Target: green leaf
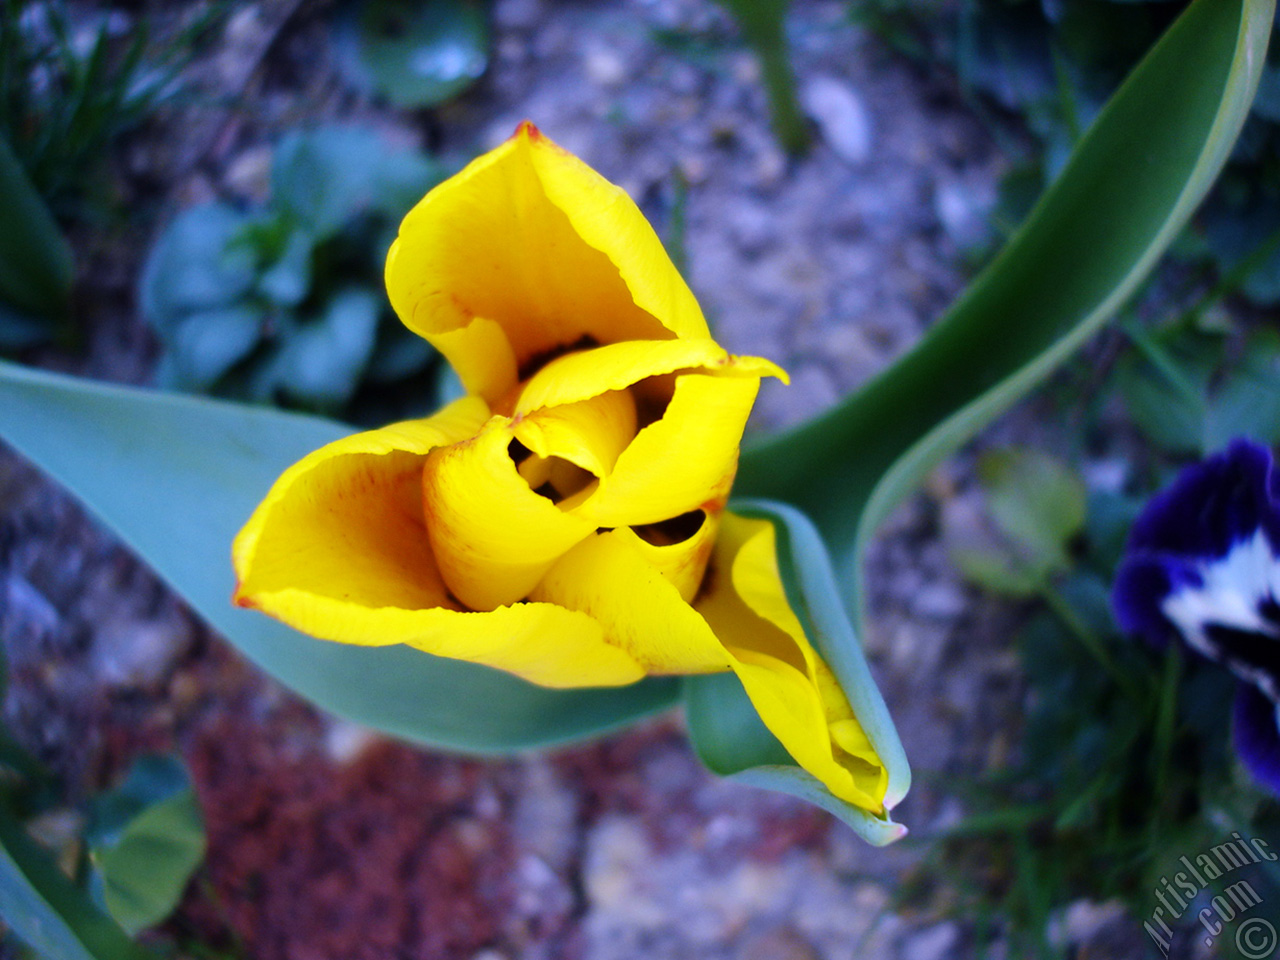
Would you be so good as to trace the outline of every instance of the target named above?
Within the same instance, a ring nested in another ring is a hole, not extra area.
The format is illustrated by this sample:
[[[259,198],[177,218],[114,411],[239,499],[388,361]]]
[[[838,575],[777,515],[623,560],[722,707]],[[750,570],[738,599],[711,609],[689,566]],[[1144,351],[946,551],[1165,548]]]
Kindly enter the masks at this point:
[[[70,314],[74,267],[72,251],[52,215],[4,136],[0,134],[0,301],[18,313],[57,322],[66,320]]]
[[[350,428],[322,419],[204,399],[103,385],[0,363],[0,436],[64,484],[154,567],[197,611],[269,675],[329,711],[402,738],[442,748],[478,754],[497,754],[585,738],[611,730],[674,703],[679,687],[671,678],[655,678],[621,689],[549,690],[475,664],[438,658],[404,647],[363,647],[316,641],[260,614],[231,606],[234,581],[228,552],[234,536],[280,473],[307,453],[350,432]]]
[[[1067,166],[999,256],[913,350],[860,391],[825,414],[744,451],[737,492],[788,500],[817,518],[832,544],[853,543],[854,570],[872,532],[933,466],[1036,385],[1104,323],[1136,289],[1189,218],[1225,162],[1247,114],[1265,55],[1275,0],[1195,0],[1131,74],[1077,146]],[[856,606],[861,609],[862,580],[855,578]]]
[[[227,205],[205,204],[185,210],[165,230],[150,251],[142,271],[139,287],[139,304],[143,317],[162,335],[189,314],[231,306],[249,292],[255,279],[255,253],[249,245],[240,242],[250,219]]]
[[[309,232],[302,229],[290,231],[278,258],[257,279],[257,291],[271,303],[282,308],[293,308],[302,302],[310,289],[312,280],[312,260],[315,243]]]
[[[11,931],[41,957],[59,960],[155,960],[154,955],[132,942],[120,927],[94,907],[87,897],[59,870],[47,852],[29,837],[4,804],[0,804],[0,916]]]
[[[1151,336],[1137,330],[1129,330],[1135,346],[1117,364],[1115,382],[1129,415],[1150,441],[1168,452],[1196,455],[1203,453],[1211,382],[1215,370],[1222,361],[1222,337],[1195,331],[1163,331]]]
[[[1280,443],[1280,340],[1273,331],[1263,330],[1261,335],[1251,340],[1244,356],[1227,371],[1225,379],[1215,392],[1209,409],[1205,432],[1205,453],[1223,449],[1236,437],[1249,436],[1269,445]]]
[[[1080,532],[1085,522],[1087,494],[1083,483],[1069,467],[1043,451],[1023,448],[1011,448],[985,453],[978,462],[978,477],[987,497],[988,506],[997,527],[1020,548],[1021,559],[1035,572],[1045,575],[1066,566],[1068,545]]]
[[[291,133],[276,148],[271,175],[271,203],[320,241],[335,234],[352,218],[368,211],[377,211],[399,219],[441,177],[441,167],[420,153],[392,146],[373,128],[344,124]]]
[[[164,921],[177,905],[187,884],[204,857],[206,842],[202,814],[181,761],[165,756],[148,756],[138,759],[120,788],[95,798],[90,840],[90,857],[95,870],[95,889],[111,916],[131,935]]]
[[[1017,598],[1026,598],[1035,595],[1043,580],[1006,551],[993,548],[953,545],[948,550],[948,554],[953,563],[964,578],[975,585],[994,593]]]
[[[261,312],[250,307],[237,305],[192,313],[177,322],[172,331],[168,353],[165,358],[163,383],[176,389],[195,391],[208,390],[233,366],[248,355],[262,338],[267,319]]]
[[[346,402],[354,392],[374,347],[380,309],[380,299],[367,289],[349,287],[336,293],[325,305],[323,315],[317,319],[300,325],[284,342],[275,363],[273,374],[282,390],[293,399],[319,409],[334,410]]]
[[[910,770],[895,727],[869,669],[864,652],[845,611],[825,545],[807,516],[784,504],[753,500],[735,500],[730,508],[740,515],[770,520],[776,531],[779,567],[788,601],[811,643],[834,673],[858,720],[890,775],[884,804],[890,810],[905,796],[910,784]],[[737,678],[732,673],[684,677],[684,697],[691,739],[704,763],[715,773],[749,784],[798,796],[831,812],[873,844],[881,845],[902,837],[906,830],[886,815],[881,818],[837,798],[813,776],[799,768],[759,718]]]
[[[395,383],[423,370],[437,358],[438,354],[426,340],[411,331],[396,319],[387,319],[380,323],[374,351],[365,374],[365,380],[374,383]]]
[[[1173,454],[1204,456],[1221,449],[1238,436],[1249,436],[1268,444],[1280,442],[1280,339],[1271,330],[1263,330],[1249,339],[1240,358],[1224,358],[1221,339],[1193,331],[1175,331],[1172,335],[1147,337],[1134,332],[1137,349],[1122,359],[1116,371],[1116,383],[1133,420],[1152,443]]]
[[[352,84],[385,97],[393,106],[416,109],[438,105],[466,89],[482,75],[487,65],[488,27],[483,6],[471,0],[349,0],[336,25],[335,41],[339,67]]]

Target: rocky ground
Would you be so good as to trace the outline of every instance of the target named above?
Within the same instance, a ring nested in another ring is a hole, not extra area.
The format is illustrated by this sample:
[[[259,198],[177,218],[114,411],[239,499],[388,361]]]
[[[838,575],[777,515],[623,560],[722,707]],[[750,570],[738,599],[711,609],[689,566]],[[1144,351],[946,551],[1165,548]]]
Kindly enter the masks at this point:
[[[11,664],[6,720],[69,781],[73,800],[104,783],[138,750],[175,745],[191,762],[210,830],[209,860],[168,932],[260,960],[490,960],[684,958],[751,960],[934,960],[978,955],[967,926],[946,918],[947,884],[906,904],[894,892],[927,869],[920,841],[874,851],[826,815],[787,799],[720,782],[702,770],[682,736],[679,716],[665,716],[597,744],[501,763],[481,763],[414,750],[318,714],[247,666],[71,502],[13,454],[0,456],[0,624]],[[909,346],[963,285],[962,251],[981,239],[1003,160],[950,84],[897,57],[848,20],[846,3],[796,0],[793,43],[802,96],[819,136],[809,156],[789,161],[772,141],[754,59],[732,43],[730,21],[709,0],[496,0],[494,58],[483,83],[428,121],[391,116],[339,86],[327,55],[327,6],[266,1],[242,8],[203,67],[212,86],[251,91],[253,112],[220,107],[137,146],[139,166],[164,185],[147,233],[183,205],[211,196],[261,192],[272,135],[288,125],[345,116],[372,120],[396,136],[461,157],[496,144],[526,118],[629,191],[664,229],[671,216],[675,178],[687,181],[687,273],[720,338],[732,350],[772,357],[790,370],[793,386],[765,385],[754,428],[772,430],[828,406]],[[965,812],[949,782],[1005,761],[1017,745],[1020,687],[1016,658],[1006,643],[1009,612],[986,605],[961,586],[938,540],[939,519],[966,488],[965,471],[952,466],[895,517],[872,556],[873,627],[867,650],[917,775],[899,817],[923,838]],[[47,356],[42,362],[110,380],[145,381],[154,350],[129,305],[135,257],[106,257],[88,357]],[[1065,918],[1060,936],[1083,943],[1115,934],[1116,912],[1086,903]],[[718,40],[709,54],[681,55],[659,39],[672,32]],[[1107,957],[1138,956],[1112,944]]]

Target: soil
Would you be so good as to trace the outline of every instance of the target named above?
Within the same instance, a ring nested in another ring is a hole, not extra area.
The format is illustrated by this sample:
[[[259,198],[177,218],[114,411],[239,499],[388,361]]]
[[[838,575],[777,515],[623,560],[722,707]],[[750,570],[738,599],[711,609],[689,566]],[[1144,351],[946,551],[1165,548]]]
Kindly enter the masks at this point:
[[[873,850],[824,813],[790,799],[719,781],[700,767],[672,714],[594,744],[502,762],[478,762],[411,748],[319,713],[252,669],[74,503],[15,455],[0,453],[0,624],[12,672],[4,719],[67,783],[69,805],[111,781],[138,751],[175,748],[189,761],[209,829],[209,858],[164,934],[258,960],[528,960],[945,958],[976,955],[967,927],[947,919],[945,894],[897,905],[893,892],[924,869],[920,843]],[[200,110],[164,119],[126,145],[124,184],[139,214],[113,245],[93,250],[82,286],[88,350],[74,355],[45,350],[30,361],[103,379],[145,383],[156,349],[132,308],[132,288],[146,242],[175,211],[204,198],[260,196],[274,137],[288,127],[340,118],[375,123],[388,136],[462,159],[498,143],[526,118],[630,192],[665,233],[672,220],[676,181],[687,182],[687,277],[728,349],[774,358],[791,372],[793,386],[766,385],[752,429],[773,430],[832,404],[908,347],[963,286],[965,251],[981,240],[1004,160],[951,81],[903,60],[849,20],[847,3],[795,0],[791,33],[800,88],[818,136],[808,156],[788,160],[771,137],[757,67],[722,10],[707,0],[495,0],[492,65],[480,85],[432,114],[399,115],[344,86],[332,65],[331,4],[266,0],[239,5],[195,72],[208,97]],[[938,541],[940,518],[967,485],[963,464],[946,468],[892,520],[872,555],[870,660],[913,762],[917,785],[897,813],[921,837],[964,813],[948,783],[1006,761],[1016,745],[1021,691],[1017,659],[1006,643],[1009,614],[963,588]],[[1067,931],[1085,942],[1106,924]],[[678,51],[671,36],[697,41]]]

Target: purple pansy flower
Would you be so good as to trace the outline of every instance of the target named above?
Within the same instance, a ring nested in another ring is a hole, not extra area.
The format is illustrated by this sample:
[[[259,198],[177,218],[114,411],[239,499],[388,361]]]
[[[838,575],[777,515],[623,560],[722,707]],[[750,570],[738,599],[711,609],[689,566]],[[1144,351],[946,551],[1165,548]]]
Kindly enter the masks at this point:
[[[1113,604],[1121,627],[1160,646],[1178,637],[1199,654],[1227,668],[1238,680],[1234,717],[1235,749],[1251,774],[1270,791],[1280,795],[1280,480],[1270,450],[1249,440],[1235,440],[1225,452],[1183,470],[1169,488],[1153,498],[1134,525],[1114,589]]]

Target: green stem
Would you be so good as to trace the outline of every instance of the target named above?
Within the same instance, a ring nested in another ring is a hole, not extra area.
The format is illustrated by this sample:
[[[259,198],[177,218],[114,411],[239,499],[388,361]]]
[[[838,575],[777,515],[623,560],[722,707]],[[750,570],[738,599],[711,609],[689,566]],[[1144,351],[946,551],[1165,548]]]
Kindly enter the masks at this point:
[[[1037,591],[1039,596],[1088,652],[1118,685],[1135,700],[1143,699],[1143,693],[1130,676],[1121,669],[1105,648],[1099,639],[1054,586],[1046,581],[1039,584]]]
[[[785,33],[779,23],[777,31],[761,32],[753,31],[749,37],[761,64],[762,78],[769,100],[772,122],[775,134],[783,148],[790,156],[804,155],[809,146],[809,132],[806,120],[798,101]]]
[[[1155,780],[1155,797],[1160,798],[1165,796],[1170,769],[1172,743],[1175,731],[1178,690],[1182,667],[1181,647],[1172,643],[1166,655],[1157,710],[1155,736],[1155,750],[1157,766]]]
[[[1147,333],[1132,323],[1121,324],[1122,331],[1142,354],[1171,386],[1181,394],[1185,400],[1197,405],[1204,403],[1202,394],[1185,376],[1160,345],[1155,342]]]

